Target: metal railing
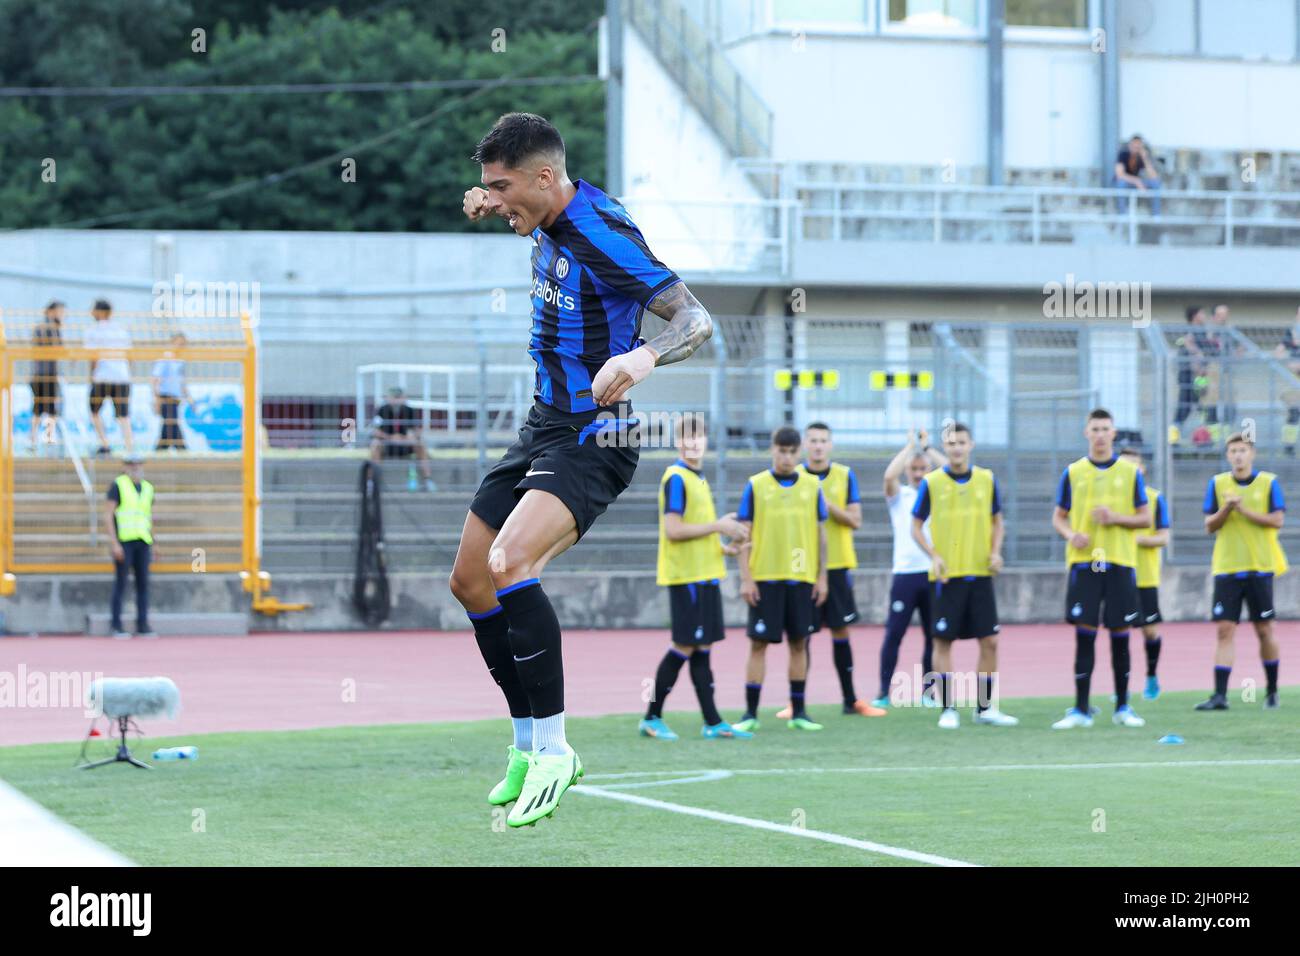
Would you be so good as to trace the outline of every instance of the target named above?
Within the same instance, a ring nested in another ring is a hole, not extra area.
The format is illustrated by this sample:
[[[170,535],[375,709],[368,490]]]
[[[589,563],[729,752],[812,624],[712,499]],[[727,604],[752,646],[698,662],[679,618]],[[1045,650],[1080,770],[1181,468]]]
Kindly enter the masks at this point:
[[[793,182],[786,187],[797,201],[794,228],[798,239],[887,241],[984,242],[1031,244],[1082,242],[1131,245],[1244,246],[1288,246],[1300,242],[1300,193],[1241,193],[1196,191],[935,185]]]

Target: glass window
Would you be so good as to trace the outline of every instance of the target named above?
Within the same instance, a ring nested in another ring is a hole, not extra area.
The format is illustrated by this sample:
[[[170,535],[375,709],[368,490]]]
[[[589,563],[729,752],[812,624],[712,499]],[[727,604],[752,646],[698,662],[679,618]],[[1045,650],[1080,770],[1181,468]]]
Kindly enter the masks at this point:
[[[773,20],[776,24],[820,24],[861,29],[867,26],[867,0],[771,0]]]
[[[1085,29],[1088,27],[1088,0],[1005,0],[1005,22],[1008,27],[1018,26]]]
[[[969,31],[978,28],[978,0],[889,0],[889,24],[913,29],[942,31],[949,30]]]
[[[1296,41],[1294,0],[1252,0],[1249,15],[1243,14],[1242,5],[1221,0],[1201,0],[1201,44],[1204,55],[1287,60],[1294,58]]]

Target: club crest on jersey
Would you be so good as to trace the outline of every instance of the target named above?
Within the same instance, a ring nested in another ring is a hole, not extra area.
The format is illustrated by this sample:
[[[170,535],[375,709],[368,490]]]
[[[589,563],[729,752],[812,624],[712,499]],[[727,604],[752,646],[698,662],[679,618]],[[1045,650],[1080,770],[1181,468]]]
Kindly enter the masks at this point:
[[[562,280],[568,275],[570,268],[570,264],[566,257],[560,256],[556,263],[555,269],[557,277]]]

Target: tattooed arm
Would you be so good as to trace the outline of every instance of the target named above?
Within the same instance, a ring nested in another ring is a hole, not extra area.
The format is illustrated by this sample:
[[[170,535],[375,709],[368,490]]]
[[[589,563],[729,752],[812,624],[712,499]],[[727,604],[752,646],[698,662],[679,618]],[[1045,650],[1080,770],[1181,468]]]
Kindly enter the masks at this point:
[[[695,352],[713,334],[713,320],[709,313],[696,299],[683,282],[678,282],[655,297],[648,307],[650,311],[664,319],[669,324],[660,334],[645,344],[656,356],[655,367],[682,361]]]
[[[687,358],[712,336],[713,320],[708,312],[680,281],[653,298],[647,309],[668,322],[668,326],[657,336],[636,350],[609,358],[592,381],[593,398],[599,405],[610,406],[621,400],[630,388],[646,378],[655,367],[679,362]]]

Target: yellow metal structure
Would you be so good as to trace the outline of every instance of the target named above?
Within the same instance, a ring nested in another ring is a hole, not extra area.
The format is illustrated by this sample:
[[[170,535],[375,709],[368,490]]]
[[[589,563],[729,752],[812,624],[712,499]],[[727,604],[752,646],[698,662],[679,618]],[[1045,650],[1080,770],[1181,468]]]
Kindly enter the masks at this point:
[[[166,359],[184,361],[186,382],[237,386],[243,408],[238,449],[166,454],[136,447],[145,456],[145,476],[156,486],[154,574],[239,573],[256,612],[271,614],[308,607],[301,604],[283,604],[270,595],[270,575],[260,569],[259,402],[256,345],[252,322],[247,315],[197,318],[171,315],[117,314],[114,320],[130,329],[132,345],[125,353],[137,391],[152,375],[138,367]],[[99,458],[68,449],[67,430],[61,457],[21,453],[15,431],[17,390],[35,386],[35,362],[58,362],[62,414],[67,415],[68,391],[89,387],[90,362],[102,353],[81,343],[77,322],[65,322],[62,340],[55,344],[32,339],[40,313],[0,310],[0,595],[12,594],[22,574],[112,573],[113,567],[101,519],[107,485],[122,471],[118,458]]]

